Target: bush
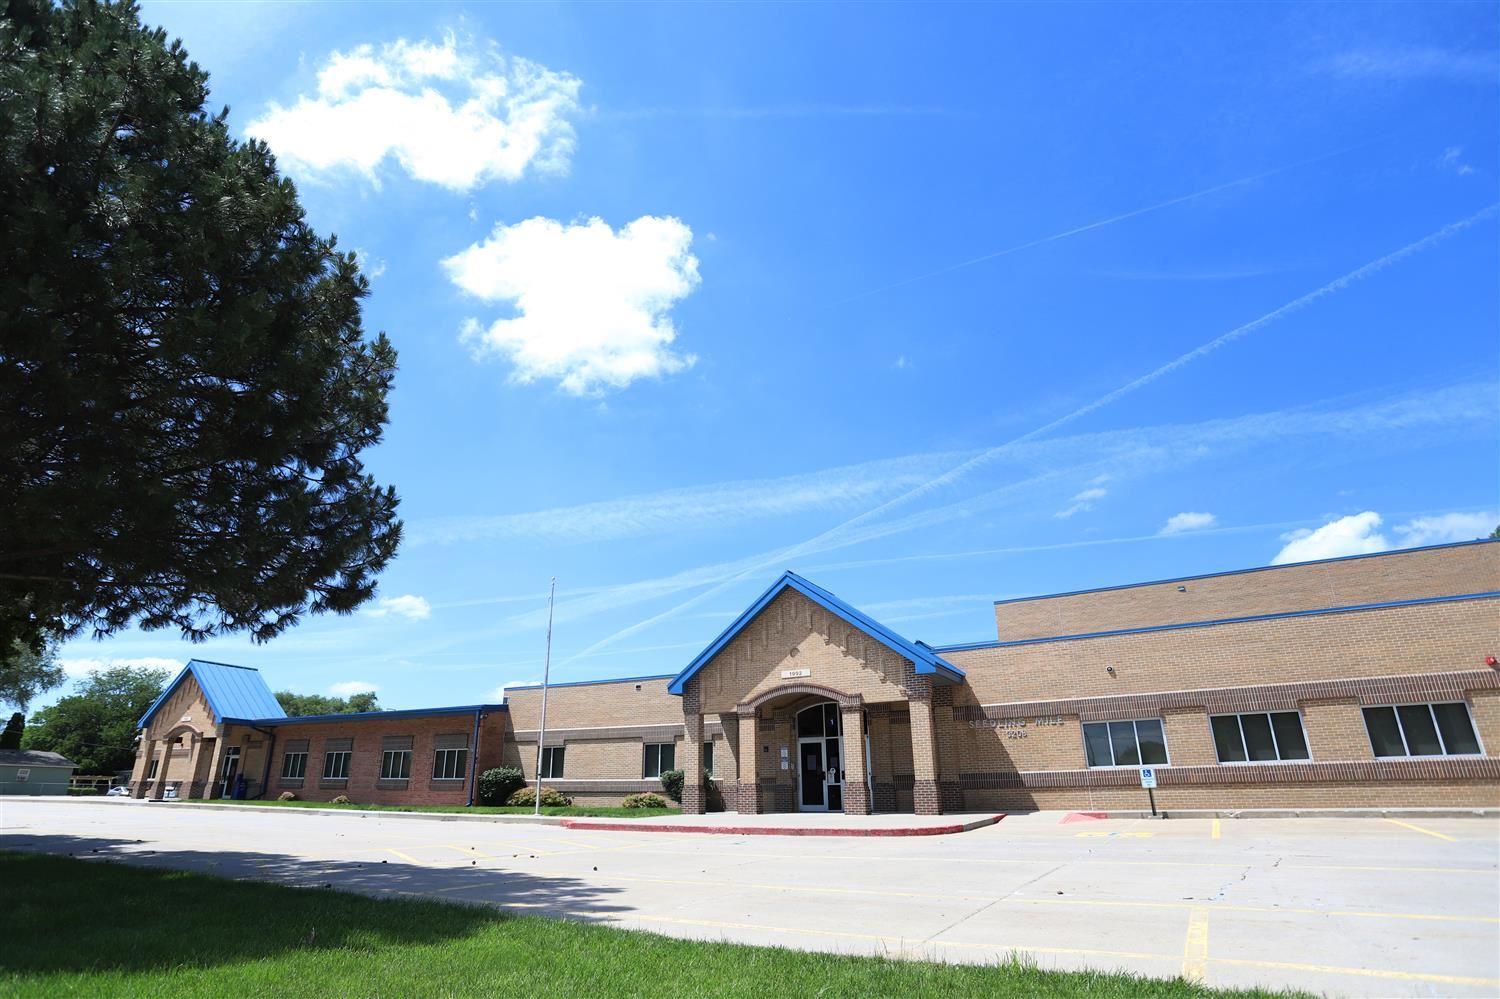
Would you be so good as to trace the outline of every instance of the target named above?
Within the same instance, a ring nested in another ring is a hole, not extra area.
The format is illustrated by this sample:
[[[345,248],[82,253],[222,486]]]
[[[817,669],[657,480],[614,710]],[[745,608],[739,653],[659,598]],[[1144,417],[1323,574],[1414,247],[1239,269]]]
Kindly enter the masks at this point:
[[[629,795],[622,802],[623,807],[629,809],[662,808],[667,807],[667,801],[660,795],[648,792]]]
[[[521,769],[514,767],[500,767],[487,770],[480,774],[478,781],[479,801],[481,805],[495,806],[505,802],[518,790],[525,786],[526,781]]]
[[[545,807],[565,807],[572,805],[572,799],[551,788],[542,788],[541,806]],[[537,802],[534,788],[524,787],[510,795],[506,802],[510,806],[532,807]]]
[[[84,796],[97,795],[100,793],[98,789],[93,787],[70,787],[67,792],[70,796]]]
[[[673,801],[680,803],[682,799],[682,793],[685,780],[685,772],[681,770],[670,770],[661,772],[659,779],[667,797]]]
[[[292,791],[284,791],[279,794],[277,801],[293,801],[298,800],[298,796]]]
[[[351,800],[347,795],[341,794],[332,799],[331,798],[331,803],[341,805],[352,804]]]

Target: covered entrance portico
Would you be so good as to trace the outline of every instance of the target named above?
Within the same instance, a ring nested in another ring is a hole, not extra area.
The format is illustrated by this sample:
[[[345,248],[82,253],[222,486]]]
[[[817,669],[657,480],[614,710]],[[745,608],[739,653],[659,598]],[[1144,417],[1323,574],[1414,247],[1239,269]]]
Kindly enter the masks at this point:
[[[718,720],[733,761],[715,760],[726,805],[743,814],[807,811],[858,815],[897,811],[936,815],[943,811],[938,778],[938,750],[933,721],[934,687],[962,681],[962,673],[919,644],[910,643],[797,575],[788,572],[667,687],[683,698],[684,736],[680,764],[685,776],[682,810],[689,815],[703,813],[707,799],[701,755],[705,720]]]

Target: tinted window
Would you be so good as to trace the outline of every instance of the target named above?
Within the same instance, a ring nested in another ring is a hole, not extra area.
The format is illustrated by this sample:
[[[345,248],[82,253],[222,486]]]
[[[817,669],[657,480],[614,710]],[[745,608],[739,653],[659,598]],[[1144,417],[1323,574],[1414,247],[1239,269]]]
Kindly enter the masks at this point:
[[[1300,718],[1296,712],[1280,712],[1270,715],[1281,760],[1304,760],[1310,758]]]
[[[1450,703],[1432,705],[1443,741],[1449,754],[1479,754],[1480,747],[1467,710],[1463,703]]]
[[[1135,766],[1140,764],[1140,758],[1136,742],[1133,722],[1110,722],[1109,732],[1113,746],[1115,764],[1119,766]]]
[[[1425,705],[1401,706],[1396,709],[1405,736],[1408,752],[1412,755],[1442,755],[1442,749],[1430,710],[1426,704]]]
[[[1373,751],[1377,757],[1405,756],[1406,752],[1397,721],[1394,707],[1367,707],[1363,712]]]
[[[1237,716],[1229,715],[1212,717],[1211,722],[1218,759],[1222,763],[1245,762],[1246,756]]]
[[[1143,720],[1135,723],[1141,763],[1147,765],[1165,765],[1168,761],[1165,740],[1161,722],[1156,720]]]
[[[1276,761],[1277,755],[1268,715],[1264,714],[1246,714],[1239,717],[1244,736],[1248,758],[1252,762]]]
[[[1111,754],[1107,724],[1101,723],[1091,723],[1083,725],[1085,742],[1087,765],[1091,767],[1111,766],[1113,762]]]

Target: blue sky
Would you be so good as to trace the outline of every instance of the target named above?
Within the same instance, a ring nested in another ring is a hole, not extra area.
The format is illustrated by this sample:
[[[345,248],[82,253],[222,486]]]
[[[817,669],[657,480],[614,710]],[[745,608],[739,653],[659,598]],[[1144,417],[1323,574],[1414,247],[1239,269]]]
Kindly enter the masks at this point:
[[[145,3],[142,16],[184,40],[240,134],[265,138],[298,185],[312,225],[360,252],[373,283],[365,324],[389,333],[402,358],[387,436],[368,464],[401,493],[407,538],[373,606],[350,617],[313,619],[263,647],[234,636],[191,647],[169,631],[68,642],[61,656],[74,674],[114,661],[179,664],[192,655],[261,667],[273,687],[320,693],[373,685],[388,708],[475,702],[540,676],[548,578],[558,577],[554,681],[676,672],[784,568],[796,569],[904,633],[935,644],[994,638],[993,599],[1475,537],[1496,525],[1500,287],[1500,10],[1493,5],[704,6]]]

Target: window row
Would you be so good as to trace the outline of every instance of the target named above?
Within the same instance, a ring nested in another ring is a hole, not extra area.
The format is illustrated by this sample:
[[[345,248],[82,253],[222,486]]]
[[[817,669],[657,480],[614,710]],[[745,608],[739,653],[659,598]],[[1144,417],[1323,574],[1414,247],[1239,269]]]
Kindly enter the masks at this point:
[[[1374,756],[1382,758],[1409,756],[1474,755],[1482,752],[1466,703],[1460,702],[1366,707],[1363,715]],[[1224,764],[1305,761],[1311,757],[1299,711],[1281,711],[1215,715],[1209,718],[1218,763]],[[1169,764],[1164,728],[1159,718],[1082,724],[1087,766],[1092,767],[1131,767]]]
[[[467,776],[467,748],[443,748],[434,751],[432,774],[433,780],[460,780]],[[395,749],[382,751],[380,775],[381,780],[406,780],[410,778],[412,749]],[[325,752],[321,780],[347,780],[350,775],[352,750],[332,750]],[[281,780],[300,780],[306,776],[308,752],[299,750],[284,752]]]
[[[675,762],[675,743],[647,743],[643,745],[642,778],[659,778],[662,773],[676,769]],[[564,775],[566,747],[543,747],[541,757],[541,779],[562,779]],[[703,767],[710,774],[714,773],[713,754],[713,742],[703,742],[702,759]]]

